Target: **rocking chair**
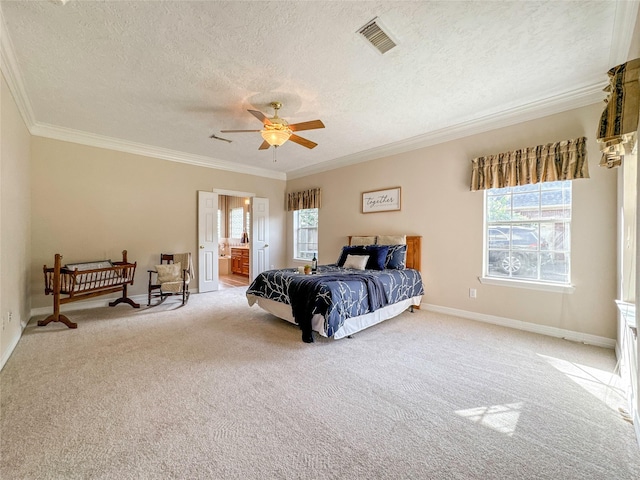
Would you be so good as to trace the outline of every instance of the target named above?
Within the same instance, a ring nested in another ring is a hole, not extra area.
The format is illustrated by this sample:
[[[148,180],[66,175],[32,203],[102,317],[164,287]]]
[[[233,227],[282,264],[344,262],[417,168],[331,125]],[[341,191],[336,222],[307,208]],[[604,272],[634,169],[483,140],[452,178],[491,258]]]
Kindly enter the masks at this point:
[[[191,253],[184,253],[182,254],[161,254],[160,259],[160,264],[153,270],[148,270],[149,275],[148,292],[148,306],[151,306],[151,297],[160,297],[160,301],[156,305],[161,304],[168,296],[175,295],[182,295],[182,305],[185,305],[188,300],[190,293],[188,289],[193,272]]]

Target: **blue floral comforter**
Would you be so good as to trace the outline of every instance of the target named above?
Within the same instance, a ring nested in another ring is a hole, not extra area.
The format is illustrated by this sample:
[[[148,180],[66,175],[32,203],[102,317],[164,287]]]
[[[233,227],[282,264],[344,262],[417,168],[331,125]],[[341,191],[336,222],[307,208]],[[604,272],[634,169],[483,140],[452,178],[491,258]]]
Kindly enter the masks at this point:
[[[286,269],[266,271],[258,275],[248,288],[247,295],[250,306],[254,303],[251,296],[260,297],[291,305],[293,317],[304,333],[311,331],[311,318],[317,313],[325,318],[325,331],[327,336],[331,336],[341,328],[346,319],[372,312],[379,308],[407,299],[424,294],[423,283],[419,272],[413,269],[397,270],[357,270],[341,268],[335,265],[318,266],[318,272],[312,276],[298,273],[297,269]]]

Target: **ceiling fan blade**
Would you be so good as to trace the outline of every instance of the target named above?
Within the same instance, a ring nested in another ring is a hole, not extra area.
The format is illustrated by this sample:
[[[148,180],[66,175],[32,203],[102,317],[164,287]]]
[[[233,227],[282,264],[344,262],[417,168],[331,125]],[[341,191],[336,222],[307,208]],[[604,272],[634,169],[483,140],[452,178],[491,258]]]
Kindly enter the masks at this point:
[[[317,146],[317,143],[315,143],[311,141],[301,137],[294,134],[292,134],[289,138],[289,140],[305,147],[311,149]]]
[[[265,140],[261,145],[260,144],[259,150],[262,150],[270,148],[271,145]]]
[[[220,130],[221,133],[231,133],[248,132],[259,132],[262,130]]]
[[[288,126],[292,131],[296,131],[309,130],[314,129],[325,128],[325,126],[321,120],[312,120],[314,121],[300,122],[302,123],[292,124]]]
[[[262,112],[254,110],[249,110],[247,111],[253,115],[265,125],[270,125],[271,123],[270,119],[263,114]]]

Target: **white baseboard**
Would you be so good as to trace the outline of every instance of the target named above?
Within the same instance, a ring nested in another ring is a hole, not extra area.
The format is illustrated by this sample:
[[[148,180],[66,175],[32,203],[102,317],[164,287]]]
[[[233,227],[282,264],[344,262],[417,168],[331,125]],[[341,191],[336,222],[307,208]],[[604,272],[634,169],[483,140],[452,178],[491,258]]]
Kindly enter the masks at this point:
[[[8,347],[0,359],[0,370],[2,370],[16,347],[22,335],[22,331]],[[23,332],[24,328],[22,328]]]
[[[608,348],[615,349],[616,340],[604,337],[552,327],[501,317],[473,312],[430,304],[422,303],[421,308],[431,311],[483,322],[531,332],[565,339],[567,340]]]
[[[102,299],[95,299],[70,303],[59,306],[61,312],[67,312],[77,310],[106,307],[111,302],[117,299],[119,297],[106,297]],[[31,317],[39,315],[47,315],[53,312],[53,304],[45,307],[32,308],[30,313]],[[147,294],[138,294],[140,295],[129,296],[130,299],[142,305],[146,305],[147,299]]]
[[[74,302],[62,305],[60,307],[60,312],[67,312],[77,310],[106,307],[111,302],[120,297],[113,296],[115,297],[108,297],[83,301]],[[48,306],[44,307],[32,308],[30,312],[30,318],[39,315],[47,315],[53,312],[53,302]],[[148,299],[147,293],[129,296],[129,298],[145,307]],[[197,294],[199,290],[195,289],[189,289],[190,294]]]
[[[421,308],[435,312],[507,327],[531,332],[602,347],[616,349],[616,355],[620,355],[615,339],[611,339],[604,337],[526,322],[512,319],[435,305],[422,302]],[[105,307],[117,297],[104,299],[83,301],[61,305],[61,312],[85,309]],[[52,313],[52,306],[31,309],[31,317]],[[146,305],[147,293],[128,297],[142,305]],[[190,292],[197,293],[197,289]]]

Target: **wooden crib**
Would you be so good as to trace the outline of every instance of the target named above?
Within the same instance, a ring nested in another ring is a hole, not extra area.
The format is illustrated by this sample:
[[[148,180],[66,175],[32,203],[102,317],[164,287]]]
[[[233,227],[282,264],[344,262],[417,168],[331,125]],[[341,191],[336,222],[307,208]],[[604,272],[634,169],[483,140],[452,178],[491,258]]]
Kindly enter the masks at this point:
[[[109,304],[109,306],[115,306],[120,303],[126,303],[137,309],[141,306],[127,296],[127,285],[133,285],[137,262],[131,263],[127,262],[127,251],[124,249],[122,262],[99,261],[93,264],[104,265],[97,268],[80,269],[76,268],[72,269],[61,266],[62,255],[56,253],[53,268],[48,268],[45,264],[43,268],[45,284],[45,295],[53,294],[53,314],[42,320],[38,321],[38,326],[44,326],[51,322],[60,322],[71,328],[77,328],[77,323],[72,322],[64,315],[60,314],[60,305],[116,292],[122,291],[122,296]]]

